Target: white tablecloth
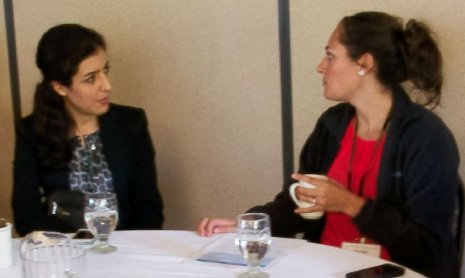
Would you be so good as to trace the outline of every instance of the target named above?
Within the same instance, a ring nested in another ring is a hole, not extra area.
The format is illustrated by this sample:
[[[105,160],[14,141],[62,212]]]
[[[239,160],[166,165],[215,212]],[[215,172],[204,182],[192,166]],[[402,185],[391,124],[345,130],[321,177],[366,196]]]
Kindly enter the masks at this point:
[[[118,248],[116,252],[109,254],[96,254],[88,252],[86,256],[86,278],[144,277],[219,277],[224,278],[235,277],[246,270],[246,266],[229,265],[225,264],[195,261],[197,258],[209,252],[224,252],[234,254],[240,254],[234,244],[234,234],[228,234],[216,235],[210,238],[203,238],[191,231],[117,231],[110,236],[110,243]],[[319,244],[309,243],[303,240],[295,239],[273,238],[272,247],[266,255],[274,258],[263,270],[273,278],[278,277],[345,277],[345,273],[359,269],[381,264],[387,262],[380,259],[357,253]],[[11,278],[21,277],[21,268],[18,251],[19,239],[15,239],[14,244],[14,266],[7,269],[0,269],[0,277]],[[424,277],[407,269],[404,277]]]

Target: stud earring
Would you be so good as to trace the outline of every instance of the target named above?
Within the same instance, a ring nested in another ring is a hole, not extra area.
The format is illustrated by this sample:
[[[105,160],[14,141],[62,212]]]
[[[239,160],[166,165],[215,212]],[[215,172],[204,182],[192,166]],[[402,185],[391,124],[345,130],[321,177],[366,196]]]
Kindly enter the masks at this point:
[[[362,67],[358,72],[358,74],[357,72],[358,76],[362,77],[363,76],[365,75],[365,71]]]

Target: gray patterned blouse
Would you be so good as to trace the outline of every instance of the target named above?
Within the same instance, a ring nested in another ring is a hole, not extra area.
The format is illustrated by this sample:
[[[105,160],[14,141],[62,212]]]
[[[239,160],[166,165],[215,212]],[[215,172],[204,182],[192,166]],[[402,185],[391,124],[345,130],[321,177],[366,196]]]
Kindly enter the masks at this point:
[[[73,149],[73,159],[69,162],[70,174],[70,189],[80,191],[85,193],[113,191],[112,176],[105,157],[103,151],[99,133],[98,131],[83,137],[84,144],[81,143],[80,137],[72,137],[71,142]]]

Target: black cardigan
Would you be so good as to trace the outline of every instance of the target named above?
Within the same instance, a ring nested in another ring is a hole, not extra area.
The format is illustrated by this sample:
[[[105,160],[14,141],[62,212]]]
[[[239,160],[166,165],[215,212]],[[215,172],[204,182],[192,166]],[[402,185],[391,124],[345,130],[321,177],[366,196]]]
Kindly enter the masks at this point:
[[[387,248],[393,260],[431,277],[458,277],[458,257],[452,231],[459,181],[458,171],[459,159],[458,150],[452,134],[442,121],[435,114],[421,106],[412,102],[401,88],[394,91],[394,101],[391,122],[384,147],[378,179],[377,196],[375,200],[368,200],[353,221],[361,233],[378,242]],[[335,158],[347,126],[355,111],[351,105],[342,103],[328,109],[319,119],[314,130],[307,140],[301,152],[299,172],[326,174]],[[318,242],[324,225],[325,218],[315,221],[304,220],[293,212],[295,206],[289,196],[288,188],[295,180],[290,180],[272,202],[262,206],[253,207],[250,211],[258,211],[270,214],[274,236],[292,237],[298,232],[304,232],[304,236],[307,240]]]
[[[100,135],[104,153],[112,175],[114,190],[117,196],[119,212],[119,221],[117,229],[161,229],[163,221],[163,209],[162,200],[157,187],[155,160],[155,151],[147,127],[147,121],[144,110],[125,106],[111,104],[109,111],[103,115],[99,117]],[[16,140],[14,164],[14,182],[12,202],[16,229],[21,236],[34,230],[52,230],[64,232],[71,232],[73,228],[66,223],[55,217],[47,215],[44,199],[52,193],[59,190],[69,190],[69,170],[67,166],[57,169],[44,169],[37,157],[37,142],[33,132],[32,117],[28,116],[19,122],[16,131]]]

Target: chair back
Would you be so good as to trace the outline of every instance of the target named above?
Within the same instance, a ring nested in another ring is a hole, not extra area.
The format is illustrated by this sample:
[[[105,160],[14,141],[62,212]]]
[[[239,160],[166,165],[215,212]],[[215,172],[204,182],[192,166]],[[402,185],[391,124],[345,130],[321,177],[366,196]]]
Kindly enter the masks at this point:
[[[464,244],[465,238],[465,213],[464,215],[465,207],[465,193],[463,181],[460,178],[458,193],[458,204],[456,214],[456,220],[454,229],[455,233],[455,239],[459,255],[460,277],[465,278],[465,263],[464,248],[465,242]]]

